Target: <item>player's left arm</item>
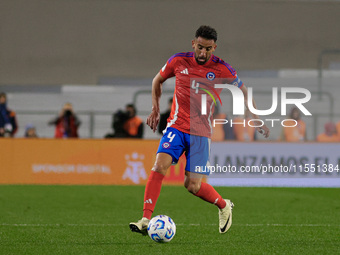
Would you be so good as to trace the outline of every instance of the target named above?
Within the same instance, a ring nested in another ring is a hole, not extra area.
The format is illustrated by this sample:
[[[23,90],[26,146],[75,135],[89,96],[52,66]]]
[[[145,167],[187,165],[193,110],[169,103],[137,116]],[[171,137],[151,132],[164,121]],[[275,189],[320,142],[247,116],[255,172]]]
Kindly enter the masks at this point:
[[[268,138],[270,131],[268,127],[264,124],[262,125],[264,126],[258,127],[256,128],[259,133],[264,134],[262,135],[266,138]],[[248,90],[247,88],[243,83],[240,89],[241,89],[244,95],[245,102],[247,102],[248,94]],[[254,119],[260,119],[258,115],[253,113],[252,114]],[[257,109],[256,104],[254,99],[253,97],[252,103],[255,109]],[[261,123],[260,122],[254,123],[257,125],[261,125]],[[245,103],[245,107],[246,105],[247,109],[249,109],[247,103]]]

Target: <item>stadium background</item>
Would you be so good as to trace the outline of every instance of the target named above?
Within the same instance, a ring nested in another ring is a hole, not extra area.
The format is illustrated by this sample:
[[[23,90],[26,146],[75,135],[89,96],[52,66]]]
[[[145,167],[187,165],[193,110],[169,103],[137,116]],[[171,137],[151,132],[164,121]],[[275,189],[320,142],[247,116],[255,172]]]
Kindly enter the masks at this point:
[[[232,229],[225,235],[217,233],[217,208],[201,202],[182,188],[185,161],[181,159],[178,165],[172,166],[164,180],[164,185],[154,213],[171,215],[177,226],[176,236],[169,245],[160,245],[129,232],[128,223],[140,217],[143,199],[144,184],[154,160],[159,137],[146,128],[144,140],[100,139],[110,131],[112,113],[132,102],[136,103],[138,114],[145,120],[150,108],[150,84],[152,78],[170,56],[180,51],[190,51],[194,32],[200,24],[207,24],[216,28],[219,34],[216,55],[228,62],[237,70],[242,80],[256,91],[255,98],[260,108],[266,109],[271,102],[269,95],[273,87],[303,87],[313,92],[311,102],[305,105],[312,113],[313,117],[306,117],[308,143],[283,143],[277,141],[281,128],[272,128],[270,140],[251,143],[221,142],[213,146],[213,162],[223,164],[230,162],[236,165],[323,163],[340,164],[338,143],[314,143],[315,135],[323,131],[324,124],[329,121],[340,122],[340,66],[339,1],[305,0],[228,0],[224,1],[164,0],[60,0],[56,1],[34,0],[0,0],[0,91],[7,91],[9,107],[17,113],[19,131],[14,139],[0,139],[0,254],[165,254],[339,254],[340,218],[339,211],[339,174],[332,175],[308,173],[278,176],[268,175],[243,175],[232,178],[225,174],[206,180],[217,186],[218,192],[232,199],[235,204]],[[82,122],[79,139],[53,139],[54,129],[46,123],[56,115],[65,102],[71,102]],[[23,139],[24,128],[30,122],[37,127],[39,139]],[[172,79],[163,86],[166,90],[161,102],[163,112],[174,87]],[[231,114],[230,95],[224,94],[222,98],[225,113]],[[272,117],[282,117],[278,110]]]
[[[67,84],[97,84],[101,77],[151,78],[169,57],[178,51],[189,51],[194,32],[200,24],[209,24],[217,29],[219,34],[217,55],[229,62],[239,71],[248,70],[310,69],[316,69],[318,55],[322,50],[330,48],[339,48],[340,35],[332,28],[340,22],[338,1],[311,1],[289,0],[270,1],[256,0],[230,1],[167,1],[133,0],[123,1],[89,0],[51,1],[35,0],[31,1],[17,0],[8,1],[2,0],[0,11],[0,50],[1,54],[0,71],[0,84],[40,84],[44,85]]]
[[[259,108],[266,109],[271,102],[271,88],[276,87],[302,87],[312,91],[312,99],[306,106],[313,116],[303,117],[307,125],[307,136],[309,141],[314,141],[317,134],[322,133],[324,124],[329,121],[340,121],[340,104],[336,97],[340,94],[339,82],[340,78],[340,34],[331,28],[340,23],[340,4],[336,1],[215,1],[208,2],[198,1],[55,1],[0,1],[0,90],[8,93],[9,107],[16,111],[20,129],[16,137],[23,137],[25,124],[31,123],[35,125],[40,138],[53,138],[53,127],[46,124],[66,102],[71,102],[82,121],[79,133],[81,138],[103,138],[110,130],[112,113],[132,102],[137,106],[138,114],[145,120],[150,110],[150,86],[152,77],[172,54],[182,51],[190,51],[195,29],[201,24],[208,24],[216,28],[219,34],[216,55],[231,63],[247,86],[253,87]],[[41,160],[35,150],[31,150],[18,168],[33,174],[34,165],[51,163],[49,171],[64,171],[63,166],[71,163],[75,169],[81,162],[79,156],[62,161]],[[64,147],[55,145],[61,141],[49,140],[51,155],[75,155],[67,143],[77,144],[83,141],[64,141]],[[95,171],[97,165],[111,165],[112,159],[100,159],[88,162],[85,152],[82,159],[90,171]],[[165,91],[161,103],[161,111],[165,110],[167,100],[173,94],[174,80],[170,79],[164,86]],[[225,93],[222,97],[223,106],[222,111],[231,115],[231,96]],[[277,125],[271,129],[270,141],[275,142],[280,135],[281,127]],[[144,139],[159,139],[159,135],[145,127]],[[6,158],[14,157],[19,153],[2,146]],[[130,150],[125,157],[136,153],[134,144],[129,142]],[[20,148],[21,141],[13,141],[12,148]],[[272,118],[281,118],[279,106]],[[314,151],[318,151],[318,144],[312,144]],[[306,144],[304,150],[311,150],[310,144]],[[334,50],[330,54],[324,50]],[[260,142],[259,146],[269,146]],[[98,149],[95,153],[105,153]],[[13,168],[12,160],[7,160]],[[55,177],[50,177],[52,184]],[[230,143],[225,145],[227,150]]]

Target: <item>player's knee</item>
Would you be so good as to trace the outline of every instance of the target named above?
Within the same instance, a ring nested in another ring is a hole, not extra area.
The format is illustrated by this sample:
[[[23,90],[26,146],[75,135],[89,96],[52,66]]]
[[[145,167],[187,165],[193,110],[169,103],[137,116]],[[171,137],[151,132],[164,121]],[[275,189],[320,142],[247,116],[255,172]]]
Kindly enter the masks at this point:
[[[190,193],[195,194],[199,191],[200,186],[199,183],[195,182],[187,181],[189,182],[185,182],[184,185],[185,187]]]
[[[160,163],[156,163],[153,167],[152,170],[154,171],[162,174],[165,175],[168,167],[165,165]]]

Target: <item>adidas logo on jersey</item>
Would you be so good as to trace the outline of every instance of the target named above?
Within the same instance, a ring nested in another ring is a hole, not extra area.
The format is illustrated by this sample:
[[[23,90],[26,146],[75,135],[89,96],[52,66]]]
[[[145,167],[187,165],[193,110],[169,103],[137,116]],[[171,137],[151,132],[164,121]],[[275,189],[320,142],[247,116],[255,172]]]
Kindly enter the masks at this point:
[[[188,71],[188,69],[186,67],[185,69],[180,72],[180,73],[185,74],[189,74]]]
[[[152,204],[152,200],[151,199],[147,199],[144,203],[147,203]]]

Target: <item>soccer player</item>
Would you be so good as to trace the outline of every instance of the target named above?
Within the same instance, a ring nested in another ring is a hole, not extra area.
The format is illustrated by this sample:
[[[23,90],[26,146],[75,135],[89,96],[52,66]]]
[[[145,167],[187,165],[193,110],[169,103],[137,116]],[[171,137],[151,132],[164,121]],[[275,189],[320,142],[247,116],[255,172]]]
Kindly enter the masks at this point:
[[[220,93],[221,89],[213,90],[211,85],[220,80],[233,86],[239,87],[246,98],[247,88],[238,77],[236,71],[228,64],[221,59],[213,55],[216,48],[217,34],[216,30],[208,26],[200,26],[196,32],[195,37],[192,43],[193,52],[186,52],[173,55],[154,78],[152,84],[152,110],[147,119],[147,124],[155,133],[160,117],[160,109],[159,104],[164,81],[171,77],[176,76],[176,83],[171,113],[168,119],[167,127],[160,141],[155,162],[145,188],[143,214],[143,218],[137,222],[132,222],[128,225],[132,231],[146,235],[148,225],[161,190],[162,182],[167,170],[173,163],[177,163],[180,156],[185,153],[187,159],[184,185],[188,191],[205,201],[215,205],[219,208],[219,233],[225,233],[230,228],[232,221],[232,212],[233,204],[229,199],[225,199],[209,184],[202,182],[202,178],[210,172],[197,171],[197,165],[201,169],[209,165],[210,141],[212,126],[212,117],[214,108],[213,99],[207,100],[205,114],[201,113],[201,94],[210,91]],[[267,138],[269,135],[269,129],[264,125],[257,130]],[[254,115],[254,119],[258,119],[258,115]],[[201,80],[205,82],[195,82]]]

